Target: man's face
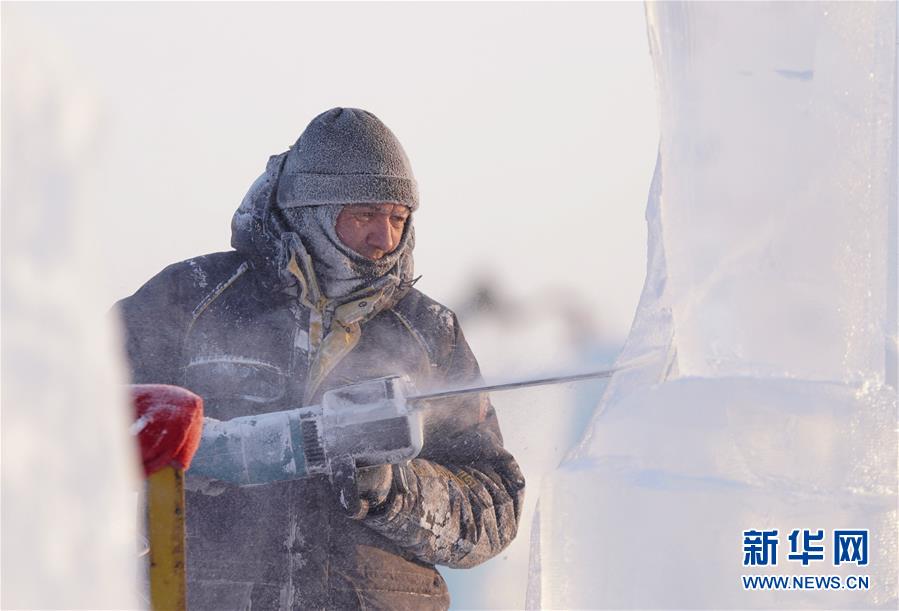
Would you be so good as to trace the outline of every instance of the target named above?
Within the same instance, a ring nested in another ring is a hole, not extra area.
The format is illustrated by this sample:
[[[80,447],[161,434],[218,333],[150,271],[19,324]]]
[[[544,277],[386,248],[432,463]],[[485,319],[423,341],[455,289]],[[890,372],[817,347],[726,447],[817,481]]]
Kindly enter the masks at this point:
[[[335,228],[338,236],[345,245],[371,261],[376,261],[394,250],[398,245],[402,237],[404,228],[410,213],[405,205],[391,203],[380,204],[354,204],[344,206],[338,217]]]

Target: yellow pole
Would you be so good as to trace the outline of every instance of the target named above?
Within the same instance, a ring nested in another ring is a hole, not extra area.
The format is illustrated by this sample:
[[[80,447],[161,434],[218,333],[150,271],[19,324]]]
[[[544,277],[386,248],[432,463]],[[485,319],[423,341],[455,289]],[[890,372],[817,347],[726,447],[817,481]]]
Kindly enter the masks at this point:
[[[185,530],[183,471],[174,467],[167,466],[149,476],[147,495],[148,521],[148,536],[150,548],[150,586],[151,604],[154,611],[186,611]]]

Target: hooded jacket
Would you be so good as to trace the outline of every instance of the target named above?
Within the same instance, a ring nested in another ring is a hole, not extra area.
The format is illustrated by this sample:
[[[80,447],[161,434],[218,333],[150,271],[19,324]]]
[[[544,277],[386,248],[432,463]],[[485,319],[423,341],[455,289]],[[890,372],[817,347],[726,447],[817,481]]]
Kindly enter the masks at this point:
[[[272,157],[264,174],[252,187],[232,220],[232,251],[209,254],[169,266],[117,305],[125,324],[127,348],[134,383],[165,383],[183,386],[204,397],[206,415],[220,420],[316,404],[325,390],[394,373],[409,376],[419,390],[480,382],[478,366],[453,312],[411,287],[411,261],[400,261],[395,272],[344,298],[329,300],[319,290],[312,260],[299,237],[287,230],[274,201],[285,155]],[[427,410],[423,450],[418,457],[401,467],[406,487],[394,487],[385,503],[359,521],[346,516],[326,478],[320,477],[248,487],[208,486],[186,479],[188,602],[189,609],[446,609],[450,597],[435,564],[458,568],[475,566],[503,550],[516,535],[525,482],[515,460],[504,448],[495,413],[485,395],[435,401]]]

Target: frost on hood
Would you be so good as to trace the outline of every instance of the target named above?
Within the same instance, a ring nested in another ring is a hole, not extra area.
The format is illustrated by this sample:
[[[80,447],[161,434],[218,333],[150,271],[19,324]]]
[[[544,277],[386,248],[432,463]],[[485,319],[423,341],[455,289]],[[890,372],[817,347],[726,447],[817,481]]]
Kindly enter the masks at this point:
[[[291,286],[296,280],[288,273],[288,264],[292,256],[308,255],[323,294],[327,297],[347,301],[362,293],[371,292],[392,284],[398,288],[397,299],[413,282],[414,226],[410,215],[400,244],[397,249],[378,262],[371,262],[344,246],[337,237],[334,228],[337,211],[334,206],[319,206],[282,210],[278,208],[276,197],[277,186],[287,153],[271,157],[262,175],[253,183],[232,219],[232,246],[238,251],[249,255],[259,268],[266,271],[272,286]],[[312,210],[318,208],[329,210]]]

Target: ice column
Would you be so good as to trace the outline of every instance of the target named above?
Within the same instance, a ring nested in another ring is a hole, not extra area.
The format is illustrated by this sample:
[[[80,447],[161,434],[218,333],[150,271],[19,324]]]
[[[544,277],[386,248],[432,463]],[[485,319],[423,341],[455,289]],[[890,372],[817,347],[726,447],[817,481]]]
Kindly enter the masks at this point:
[[[659,158],[647,209],[650,245],[646,284],[629,339],[619,361],[649,356],[648,363],[613,377],[584,439],[543,487],[533,537],[528,606],[550,608],[669,607],[748,608],[897,606],[896,296],[896,3],[673,3],[648,4],[647,19],[661,111]],[[745,590],[742,575],[800,575],[869,576],[868,590]],[[869,563],[836,565],[834,529],[869,529]],[[745,566],[744,530],[777,530],[776,564]],[[824,560],[789,560],[792,530],[824,531]]]
[[[79,72],[64,58],[66,54],[16,16],[14,7],[3,7],[2,186],[2,604],[3,608],[54,609],[133,609],[138,607],[138,477],[137,450],[128,432],[130,409],[127,405],[121,344],[105,314],[111,304],[100,280],[106,264],[93,250],[101,223],[87,194],[85,180],[95,166],[98,109]]]

